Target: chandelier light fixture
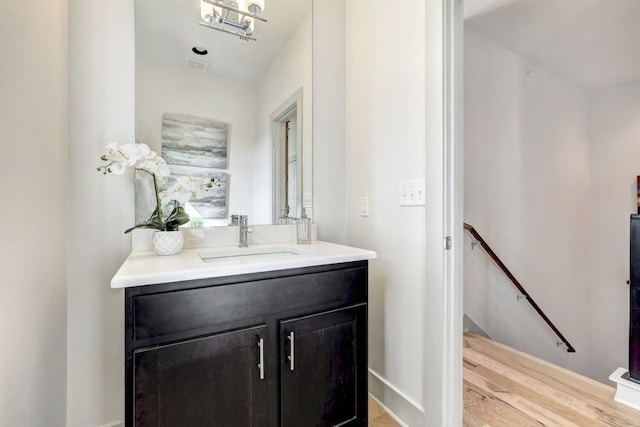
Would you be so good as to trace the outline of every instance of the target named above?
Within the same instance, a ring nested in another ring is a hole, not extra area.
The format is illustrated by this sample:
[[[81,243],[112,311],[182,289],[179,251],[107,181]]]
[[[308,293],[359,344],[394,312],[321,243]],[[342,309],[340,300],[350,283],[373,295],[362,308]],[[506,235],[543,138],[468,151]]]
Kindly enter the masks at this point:
[[[201,0],[201,18],[200,25],[229,34],[237,36],[242,40],[257,40],[254,34],[255,19],[266,23],[267,20],[259,16],[264,10],[265,4],[265,0]]]

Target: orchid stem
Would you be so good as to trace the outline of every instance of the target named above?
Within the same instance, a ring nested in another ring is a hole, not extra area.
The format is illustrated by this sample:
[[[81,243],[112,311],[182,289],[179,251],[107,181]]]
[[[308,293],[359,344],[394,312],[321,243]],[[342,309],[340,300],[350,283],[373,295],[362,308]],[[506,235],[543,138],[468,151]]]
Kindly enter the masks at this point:
[[[153,180],[155,195],[157,207],[156,208],[159,218],[162,218],[162,213],[161,204],[159,196],[159,189],[157,179],[155,174],[148,171],[144,169],[135,169],[138,170],[143,171],[151,175],[151,176]],[[167,230],[162,230],[165,231]]]

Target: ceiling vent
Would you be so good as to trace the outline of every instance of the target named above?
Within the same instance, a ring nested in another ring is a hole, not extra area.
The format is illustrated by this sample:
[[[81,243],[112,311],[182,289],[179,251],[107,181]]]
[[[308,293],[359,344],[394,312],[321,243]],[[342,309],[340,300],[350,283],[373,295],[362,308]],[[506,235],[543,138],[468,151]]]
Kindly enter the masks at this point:
[[[208,62],[193,59],[189,58],[185,58],[184,67],[187,69],[194,71],[201,72],[203,73],[207,71],[209,64]]]

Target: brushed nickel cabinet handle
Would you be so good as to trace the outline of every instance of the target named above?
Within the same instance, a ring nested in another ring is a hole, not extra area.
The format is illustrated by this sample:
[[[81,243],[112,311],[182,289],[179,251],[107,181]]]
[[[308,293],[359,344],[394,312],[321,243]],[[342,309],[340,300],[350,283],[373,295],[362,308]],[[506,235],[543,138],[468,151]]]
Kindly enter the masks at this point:
[[[264,339],[260,338],[258,343],[259,351],[259,363],[258,365],[260,374],[260,378],[262,381],[265,377],[264,372]]]
[[[295,370],[295,363],[294,359],[295,349],[294,350],[295,344],[295,337],[294,332],[290,332],[287,338],[290,342],[290,355],[289,353],[288,359],[290,363],[290,370],[293,371]]]

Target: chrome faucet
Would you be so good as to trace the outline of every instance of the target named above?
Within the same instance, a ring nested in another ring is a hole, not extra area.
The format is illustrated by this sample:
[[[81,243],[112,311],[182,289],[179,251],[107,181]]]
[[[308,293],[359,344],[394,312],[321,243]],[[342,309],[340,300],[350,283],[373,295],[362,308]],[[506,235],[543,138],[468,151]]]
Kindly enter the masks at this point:
[[[239,247],[249,247],[248,240],[248,233],[252,233],[252,229],[248,225],[248,215],[238,215],[239,221]]]

